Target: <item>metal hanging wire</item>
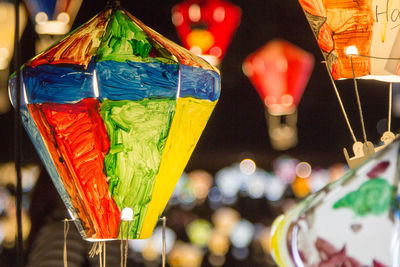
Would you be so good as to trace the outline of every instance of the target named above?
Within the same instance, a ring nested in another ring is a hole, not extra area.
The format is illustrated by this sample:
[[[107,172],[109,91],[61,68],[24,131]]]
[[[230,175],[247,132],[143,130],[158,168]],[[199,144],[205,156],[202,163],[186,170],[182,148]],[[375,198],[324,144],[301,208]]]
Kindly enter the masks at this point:
[[[392,106],[392,84],[390,81],[389,86],[389,95],[388,112],[388,130],[390,133],[391,129],[391,122]]]
[[[354,132],[352,128],[349,120],[345,109],[343,103],[336,85],[331,73],[328,65],[326,61],[321,62],[325,64],[329,76],[335,92],[338,100],[347,125],[351,135],[354,142],[354,143],[357,142]]]
[[[350,58],[352,70],[353,76],[354,88],[356,96],[357,102],[360,118],[362,129],[363,134],[364,142],[367,142],[367,139],[365,127],[363,116],[363,113],[360,99],[358,89],[357,81],[355,75],[354,67],[353,62],[353,55],[350,55]]]
[[[19,29],[20,25],[20,11],[19,13],[20,0],[14,0],[15,16],[14,50],[14,68],[16,72],[16,104],[14,116],[14,155],[16,174],[16,210],[17,226],[16,249],[16,267],[22,267],[24,264],[23,246],[22,227],[22,177],[21,173],[22,151],[22,130],[20,118],[21,118],[21,94],[20,90],[21,86],[21,75],[20,71],[21,59],[21,52],[19,39],[20,33]]]

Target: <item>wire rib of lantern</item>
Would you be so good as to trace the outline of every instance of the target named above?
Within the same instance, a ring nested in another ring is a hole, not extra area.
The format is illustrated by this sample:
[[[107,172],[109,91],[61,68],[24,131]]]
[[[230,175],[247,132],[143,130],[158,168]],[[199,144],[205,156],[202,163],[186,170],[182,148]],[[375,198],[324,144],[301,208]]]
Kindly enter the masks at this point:
[[[367,139],[365,127],[363,116],[363,112],[362,110],[361,103],[359,95],[357,81],[355,75],[354,67],[352,57],[353,59],[353,55],[350,55],[350,59],[351,63],[353,76],[354,88],[356,96],[359,112],[362,129],[363,134],[364,142],[367,142]]]
[[[392,82],[390,82],[389,85],[389,95],[388,112],[388,130],[390,133],[391,129],[391,121],[392,105]]]
[[[348,117],[344,107],[343,103],[336,85],[331,73],[329,69],[329,67],[326,61],[322,61],[325,65],[329,76],[335,92],[338,100],[347,125],[349,129],[351,135],[354,142],[357,142],[354,132],[352,128]]]
[[[14,148],[15,165],[16,173],[16,207],[17,229],[16,256],[16,267],[22,267],[24,262],[23,255],[22,223],[22,186],[21,167],[22,155],[21,151],[22,145],[22,131],[20,123],[21,107],[21,91],[20,93],[21,77],[20,69],[21,61],[21,55],[19,37],[19,26],[20,14],[19,12],[20,0],[14,0],[15,16],[15,23],[14,46],[15,55],[14,56],[14,65],[16,73],[16,86],[18,89],[16,93],[16,107],[14,121],[14,133],[15,131]]]
[[[127,223],[126,237],[125,242],[124,260],[124,267],[128,266],[127,265],[128,251],[128,244],[129,234],[130,224],[130,220],[128,220]]]
[[[160,219],[162,220],[162,267],[165,267],[166,261],[166,216],[164,216]]]
[[[373,56],[367,55],[363,55],[359,54],[356,56],[370,58],[374,59],[378,59],[393,60],[400,60],[400,58],[395,58],[389,57],[391,58],[383,57]]]

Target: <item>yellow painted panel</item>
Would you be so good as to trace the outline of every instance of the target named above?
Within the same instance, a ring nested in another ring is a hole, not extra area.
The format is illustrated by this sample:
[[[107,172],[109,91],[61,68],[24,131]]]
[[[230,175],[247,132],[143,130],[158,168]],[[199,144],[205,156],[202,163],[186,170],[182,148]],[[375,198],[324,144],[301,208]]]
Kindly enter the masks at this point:
[[[151,200],[147,209],[140,235],[141,239],[150,237],[156,224],[168,201],[174,189],[176,184],[184,170],[189,159],[206,124],[215,106],[217,101],[212,102],[207,100],[202,100],[189,97],[184,98],[178,98],[175,112],[165,148],[162,155],[160,168],[155,183]]]

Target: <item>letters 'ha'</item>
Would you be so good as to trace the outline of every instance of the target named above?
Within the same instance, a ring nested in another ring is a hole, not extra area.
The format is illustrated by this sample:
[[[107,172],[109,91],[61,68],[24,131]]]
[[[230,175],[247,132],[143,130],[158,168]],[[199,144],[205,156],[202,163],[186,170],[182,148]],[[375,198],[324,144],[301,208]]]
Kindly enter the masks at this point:
[[[299,0],[320,47],[325,57],[334,78],[336,79],[353,77],[352,65],[348,54],[352,49],[354,55],[359,55],[352,58],[355,73],[355,77],[364,78],[371,78],[385,81],[396,82],[400,82],[400,51],[398,48],[400,44],[400,1],[378,0],[339,0]]]
[[[399,150],[400,140],[396,139],[393,143],[376,153],[372,157],[357,168],[348,172],[342,178],[309,197],[285,214],[277,218],[273,225],[273,234],[271,246],[274,257],[279,266],[349,266],[353,267],[364,266],[400,266],[399,203],[398,179],[399,167]]]
[[[203,130],[220,94],[220,79],[218,71],[201,59],[163,37],[121,8],[106,9],[58,43],[26,63],[21,70],[22,80],[21,95],[23,123],[65,204],[84,238],[90,240],[124,238],[149,238]],[[16,90],[15,76],[10,79],[11,98],[15,104]],[[129,207],[131,218],[121,222],[121,211]]]

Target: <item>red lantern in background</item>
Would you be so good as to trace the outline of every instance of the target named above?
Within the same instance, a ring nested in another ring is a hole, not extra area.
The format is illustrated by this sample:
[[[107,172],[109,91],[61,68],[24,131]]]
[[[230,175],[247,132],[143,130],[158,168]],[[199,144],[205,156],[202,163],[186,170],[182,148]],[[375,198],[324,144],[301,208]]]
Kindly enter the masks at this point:
[[[227,1],[223,0],[187,0],[173,7],[172,12],[172,22],[176,27],[178,35],[182,42],[183,46],[192,52],[204,58],[214,65],[218,65],[224,56],[233,36],[234,33],[240,22],[241,13],[241,9]]]
[[[272,146],[276,149],[281,150],[289,149],[297,144],[297,130],[296,126],[297,120],[297,106],[301,98],[312,71],[314,63],[314,58],[311,54],[294,45],[282,40],[273,40],[246,58],[243,64],[243,70],[257,90],[267,109],[266,114]],[[285,116],[285,123],[282,123],[282,116]]]

